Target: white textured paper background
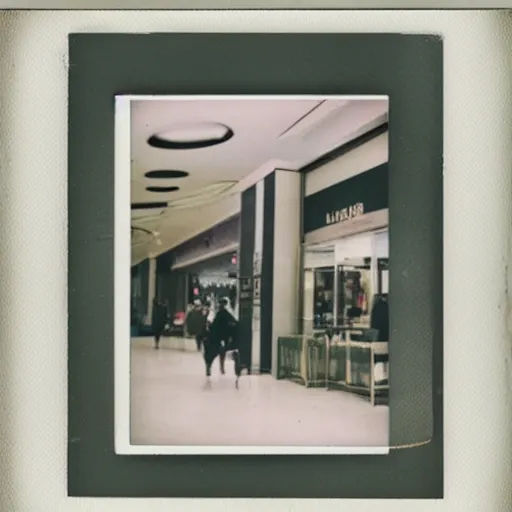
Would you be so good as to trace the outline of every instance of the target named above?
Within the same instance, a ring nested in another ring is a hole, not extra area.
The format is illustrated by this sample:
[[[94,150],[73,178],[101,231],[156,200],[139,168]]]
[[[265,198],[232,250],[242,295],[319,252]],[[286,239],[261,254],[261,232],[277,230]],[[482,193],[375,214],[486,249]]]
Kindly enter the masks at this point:
[[[262,510],[379,512],[424,511],[475,512],[509,512],[512,508],[512,409],[510,280],[512,215],[512,21],[509,14],[486,12],[296,12],[292,13],[208,12],[204,13],[27,12],[0,14],[0,170],[1,174],[0,229],[0,510],[8,512],[193,511],[205,508],[214,511],[258,511]],[[256,501],[130,500],[66,499],[66,356],[66,180],[67,92],[66,71],[67,33],[75,31],[249,31],[368,31],[441,33],[445,38],[445,459],[446,500],[436,502],[376,501]]]

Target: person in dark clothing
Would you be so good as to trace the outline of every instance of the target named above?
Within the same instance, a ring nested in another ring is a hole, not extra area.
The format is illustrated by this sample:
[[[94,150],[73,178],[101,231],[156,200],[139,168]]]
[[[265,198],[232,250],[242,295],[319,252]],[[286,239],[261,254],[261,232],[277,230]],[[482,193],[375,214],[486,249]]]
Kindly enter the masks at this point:
[[[378,296],[375,297],[374,303],[371,314],[371,328],[377,330],[379,334],[378,337],[378,341],[389,341],[389,305],[387,297],[384,295]]]
[[[186,318],[186,326],[188,334],[194,336],[196,342],[197,350],[200,352],[206,335],[207,327],[207,314],[201,303],[197,298],[194,302],[194,307],[188,314]]]
[[[238,388],[238,382],[241,372],[240,358],[238,353],[237,334],[238,322],[234,317],[227,309],[228,301],[222,298],[219,304],[219,309],[210,327],[207,341],[205,345],[204,357],[206,366],[206,374],[208,378],[211,374],[211,367],[216,357],[219,356],[221,369],[221,374],[225,373],[225,359],[227,351],[232,351],[235,364],[236,384]]]
[[[168,320],[167,317],[167,309],[164,305],[159,302],[157,298],[154,298],[153,302],[152,317],[152,328],[155,342],[154,347],[155,349],[159,349],[160,339],[165,329]]]

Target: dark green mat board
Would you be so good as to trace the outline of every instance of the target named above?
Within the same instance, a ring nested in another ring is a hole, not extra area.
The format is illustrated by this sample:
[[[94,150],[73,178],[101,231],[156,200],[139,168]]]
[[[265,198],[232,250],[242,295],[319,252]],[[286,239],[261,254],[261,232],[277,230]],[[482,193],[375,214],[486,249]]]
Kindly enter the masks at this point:
[[[442,40],[436,36],[379,34],[74,34],[70,35],[69,78],[69,402],[68,491],[70,496],[123,497],[267,497],[326,498],[440,498],[443,494],[442,340],[442,140]],[[114,295],[113,291],[114,171],[114,96],[120,94],[387,94],[390,98],[390,142],[389,173],[391,329],[390,358],[390,444],[399,446],[432,440],[421,447],[394,450],[387,456],[116,456],[114,452]]]

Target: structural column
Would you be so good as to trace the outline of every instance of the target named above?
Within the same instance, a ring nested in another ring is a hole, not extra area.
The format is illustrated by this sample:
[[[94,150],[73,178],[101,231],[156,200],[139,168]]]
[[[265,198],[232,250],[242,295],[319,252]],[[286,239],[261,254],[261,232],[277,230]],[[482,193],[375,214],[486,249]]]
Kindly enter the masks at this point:
[[[153,305],[153,299],[155,298],[156,288],[156,258],[149,258],[148,281],[147,311],[145,322],[146,325],[150,325],[152,321]]]
[[[276,170],[242,194],[242,212],[240,254],[240,275],[242,279],[240,285],[241,310],[240,319],[243,342],[246,358],[252,372],[261,373],[275,373],[277,360],[277,336],[298,333],[299,326],[300,264],[301,174],[294,171]],[[243,285],[247,286],[245,295]]]
[[[292,171],[277,170],[265,179],[265,211],[263,235],[262,297],[261,327],[262,331],[262,367],[266,365],[275,377],[277,373],[277,336],[299,333],[299,304],[301,296],[300,289],[301,214],[302,210],[301,205],[302,200],[301,173]]]
[[[261,281],[262,273],[264,225],[265,187],[265,182],[262,180],[256,184],[255,193],[255,208],[254,212],[255,218],[253,264],[252,268],[253,284],[253,301],[252,324],[251,370],[255,373],[259,373],[261,369],[261,338],[262,334],[261,317]]]
[[[239,303],[239,323],[240,327],[239,346],[239,351],[242,365],[252,372],[252,337],[253,315],[253,272],[254,258],[255,232],[256,186],[252,186],[241,194],[240,240],[239,245],[238,263],[239,283],[238,289]]]

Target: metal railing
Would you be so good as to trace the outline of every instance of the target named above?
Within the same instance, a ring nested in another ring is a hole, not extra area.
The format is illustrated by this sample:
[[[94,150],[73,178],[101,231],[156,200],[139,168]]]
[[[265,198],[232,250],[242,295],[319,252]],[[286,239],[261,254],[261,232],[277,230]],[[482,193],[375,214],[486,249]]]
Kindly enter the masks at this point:
[[[377,398],[387,398],[389,389],[388,372],[388,343],[376,341],[356,341],[352,338],[358,338],[359,329],[343,328],[326,332],[318,332],[310,336],[302,335],[278,336],[278,343],[277,378],[290,380],[308,387],[323,387],[327,389],[338,389],[368,396],[371,403],[375,405]]]

